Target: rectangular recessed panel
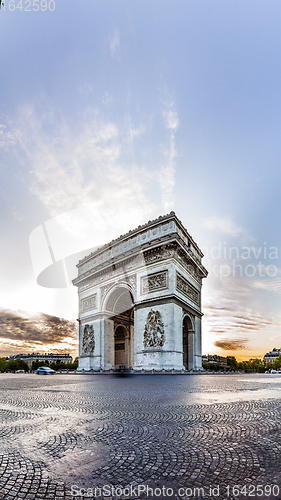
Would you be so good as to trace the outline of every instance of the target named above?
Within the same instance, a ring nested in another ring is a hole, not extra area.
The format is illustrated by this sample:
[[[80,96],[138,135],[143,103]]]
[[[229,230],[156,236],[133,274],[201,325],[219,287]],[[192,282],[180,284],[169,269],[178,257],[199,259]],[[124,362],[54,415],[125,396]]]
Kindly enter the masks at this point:
[[[141,294],[144,294],[168,288],[168,271],[166,270],[164,271],[158,272],[141,278]]]
[[[198,305],[200,305],[200,294],[193,285],[192,285],[182,276],[177,272],[176,275],[176,287],[179,292],[183,294],[192,301]]]
[[[97,307],[97,294],[94,294],[90,296],[81,300],[81,306],[82,312],[93,309],[96,309]]]

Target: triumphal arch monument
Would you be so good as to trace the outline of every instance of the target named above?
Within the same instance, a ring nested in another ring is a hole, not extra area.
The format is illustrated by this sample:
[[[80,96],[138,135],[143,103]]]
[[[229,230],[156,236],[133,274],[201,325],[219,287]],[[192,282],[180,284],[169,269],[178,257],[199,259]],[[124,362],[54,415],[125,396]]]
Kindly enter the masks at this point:
[[[203,254],[175,214],[171,212],[134,229],[96,250],[78,263],[78,276],[72,283],[78,287],[79,303],[79,370],[108,371],[123,366],[138,371],[200,370],[202,366],[201,353],[201,295],[202,279],[208,275],[202,263]]]

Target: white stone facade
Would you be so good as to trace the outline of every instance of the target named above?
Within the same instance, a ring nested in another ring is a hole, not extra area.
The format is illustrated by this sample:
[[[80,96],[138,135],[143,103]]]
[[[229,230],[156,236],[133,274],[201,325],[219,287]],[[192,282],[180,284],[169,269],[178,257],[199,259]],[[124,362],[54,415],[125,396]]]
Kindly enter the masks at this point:
[[[78,287],[79,299],[79,369],[100,371],[116,369],[121,365],[138,371],[147,370],[198,370],[202,368],[201,353],[201,294],[202,278],[207,277],[207,272],[201,262],[203,255],[201,251],[173,212],[168,215],[161,216],[107,244],[78,263],[78,277],[72,282]]]

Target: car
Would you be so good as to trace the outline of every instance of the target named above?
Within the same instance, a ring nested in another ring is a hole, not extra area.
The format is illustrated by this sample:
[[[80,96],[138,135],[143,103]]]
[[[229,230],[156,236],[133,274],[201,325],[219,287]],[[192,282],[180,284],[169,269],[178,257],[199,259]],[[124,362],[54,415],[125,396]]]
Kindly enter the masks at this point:
[[[39,367],[36,371],[38,373],[36,374],[51,375],[57,373],[52,369],[48,367],[44,366]]]
[[[25,370],[19,369],[20,370],[16,370],[16,373],[25,373]]]

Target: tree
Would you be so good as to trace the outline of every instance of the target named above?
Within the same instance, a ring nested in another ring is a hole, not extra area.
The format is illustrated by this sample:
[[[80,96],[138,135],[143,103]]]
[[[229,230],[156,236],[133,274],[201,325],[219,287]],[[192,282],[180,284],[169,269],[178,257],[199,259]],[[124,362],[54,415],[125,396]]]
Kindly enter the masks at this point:
[[[44,360],[40,361],[39,360],[37,361],[32,361],[32,367],[31,365],[32,370],[36,370],[41,366],[49,366],[49,362],[47,360],[43,361]]]
[[[220,365],[214,363],[210,363],[204,362],[203,361],[202,366],[205,370],[217,371],[216,372],[220,370],[224,371],[226,369],[221,365]]]
[[[7,362],[7,366],[5,371],[15,371],[20,370],[29,371],[29,368],[27,363],[21,359],[15,359]]]
[[[7,367],[8,363],[7,360],[6,360],[2,358],[0,358],[0,372],[4,372],[7,371]]]
[[[227,361],[227,365],[230,369],[235,370],[237,369],[238,365],[236,358],[233,356],[228,356],[226,357]]]
[[[281,353],[275,360],[273,364],[273,368],[276,369],[280,369],[281,367]]]

